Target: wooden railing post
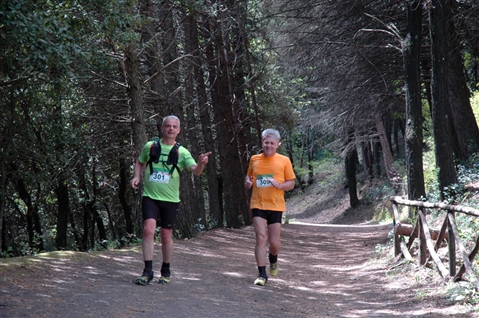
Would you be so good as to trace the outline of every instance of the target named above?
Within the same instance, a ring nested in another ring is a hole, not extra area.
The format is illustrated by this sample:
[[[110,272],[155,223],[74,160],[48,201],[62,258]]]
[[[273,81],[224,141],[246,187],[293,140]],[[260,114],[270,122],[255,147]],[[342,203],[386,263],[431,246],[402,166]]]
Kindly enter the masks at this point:
[[[393,224],[394,238],[394,242],[395,256],[399,255],[401,252],[401,247],[400,236],[397,232],[397,228],[399,225],[400,220],[398,218],[399,213],[398,212],[398,208],[397,204],[394,202],[392,203],[393,215]]]
[[[448,241],[449,263],[449,268],[450,276],[453,277],[456,275],[456,240],[454,232],[452,228],[451,222],[448,222]],[[454,220],[455,218],[455,212],[448,210],[447,212]]]
[[[457,205],[452,205],[439,202],[437,203],[432,203],[421,201],[408,200],[400,197],[391,197],[394,216],[395,251],[396,255],[400,252],[407,260],[413,260],[408,250],[412,247],[415,238],[419,238],[419,262],[422,267],[428,262],[429,258],[433,259],[442,277],[454,277],[455,282],[461,280],[464,273],[471,275],[467,279],[477,286],[475,291],[479,291],[479,281],[473,268],[475,264],[474,260],[479,251],[479,236],[472,251],[468,253],[466,247],[463,243],[460,237],[455,218],[456,212],[479,218],[479,210],[474,208]],[[446,210],[446,217],[440,231],[429,229],[425,211],[426,208]],[[412,228],[401,224],[398,214],[398,205],[403,205],[412,207],[416,207],[417,221]],[[449,274],[446,267],[437,253],[443,240],[447,240],[448,244]],[[463,263],[457,274],[457,265],[456,248]],[[400,236],[408,236],[409,240],[405,245]],[[432,239],[436,239],[435,245]]]
[[[427,248],[426,238],[424,232],[424,225],[419,215],[418,216],[418,221],[417,221],[419,228],[418,227],[419,239],[419,255],[420,265],[425,265],[427,261],[428,257]]]

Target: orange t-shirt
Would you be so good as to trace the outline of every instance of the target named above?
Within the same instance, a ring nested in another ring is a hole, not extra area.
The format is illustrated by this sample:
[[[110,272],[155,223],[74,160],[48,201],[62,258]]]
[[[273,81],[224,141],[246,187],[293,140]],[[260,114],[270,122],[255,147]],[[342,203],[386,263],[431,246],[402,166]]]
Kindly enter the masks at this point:
[[[251,209],[257,208],[256,209],[276,211],[282,212],[286,211],[286,205],[284,197],[284,191],[273,187],[267,179],[272,178],[280,183],[290,180],[294,180],[295,176],[290,159],[283,155],[276,153],[274,156],[267,158],[263,154],[253,155],[250,160],[247,174],[253,177],[253,187],[250,205]]]

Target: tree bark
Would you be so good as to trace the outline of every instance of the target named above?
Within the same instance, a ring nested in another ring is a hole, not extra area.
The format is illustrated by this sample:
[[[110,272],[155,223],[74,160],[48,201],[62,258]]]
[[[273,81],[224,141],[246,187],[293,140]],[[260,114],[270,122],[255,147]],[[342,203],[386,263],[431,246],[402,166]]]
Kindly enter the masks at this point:
[[[0,252],[4,250],[4,235],[3,228],[4,230],[3,224],[5,207],[6,189],[6,176],[5,161],[2,154],[0,162],[0,181],[1,179],[0,186]]]
[[[139,63],[139,59],[137,54],[133,45],[130,45],[124,52],[125,56],[124,69],[126,76],[127,88],[127,92],[132,120],[131,119],[132,131],[132,140],[133,166],[136,161],[144,144],[146,143],[147,139],[145,128],[144,111],[142,88],[140,80]],[[140,236],[142,236],[142,225],[143,223],[141,209],[141,195],[136,197],[134,209],[136,216],[136,220],[137,228],[140,229]],[[142,191],[140,187],[140,192]]]
[[[367,141],[362,143],[361,146],[362,155],[363,159],[363,165],[364,169],[367,173],[369,179],[371,180],[373,177],[373,165],[372,160],[373,162],[373,157],[371,147],[371,142]]]
[[[356,165],[358,158],[357,150],[354,146],[352,149],[347,152],[345,159],[345,165],[347,182],[349,194],[350,202],[350,206],[353,208],[357,206],[360,202],[357,195],[357,186],[356,169]],[[354,143],[354,132],[350,130],[348,138],[348,144]]]
[[[58,210],[57,217],[56,234],[55,241],[57,250],[62,250],[67,249],[67,238],[68,218],[70,214],[70,208],[68,188],[62,181],[59,181],[55,190],[57,196],[57,200]]]
[[[215,96],[214,112],[218,123],[218,128],[221,132],[218,136],[220,163],[220,169],[222,172],[222,181],[225,186],[224,191],[224,207],[226,223],[227,227],[240,228],[243,224],[242,218],[247,212],[248,214],[246,192],[244,188],[244,173],[242,169],[242,164],[236,135],[233,98],[233,92],[231,91],[234,86],[230,72],[232,72],[231,66],[228,56],[230,49],[228,38],[228,34],[222,34],[219,30],[228,30],[226,18],[221,14],[220,23],[225,24],[224,26],[214,26],[209,29],[218,31],[213,43],[216,47],[218,68],[216,73],[217,77],[212,86],[212,92]]]
[[[403,50],[405,75],[406,93],[406,133],[405,137],[406,147],[406,157],[407,179],[408,198],[412,200],[426,197],[424,181],[423,162],[423,127],[422,106],[420,72],[420,53],[422,38],[422,8],[420,0],[408,3],[407,14],[408,26],[407,37],[404,43]]]
[[[454,23],[453,13],[452,11],[456,1],[446,0],[445,13],[447,24],[447,43],[449,44],[447,49],[449,62],[447,63],[448,67],[447,69],[448,73],[447,78],[448,82],[449,104],[451,115],[454,151],[456,159],[465,160],[471,155],[478,150],[479,144],[479,129],[470,102],[470,91],[468,87],[464,73],[464,64],[461,52],[459,40]]]
[[[446,25],[445,4],[445,0],[432,0],[429,8],[430,30],[432,53],[432,76],[431,81],[432,103],[432,112],[434,131],[436,158],[436,163],[439,168],[439,180],[441,195],[441,199],[445,199],[444,189],[448,186],[457,182],[457,177],[455,168],[452,148],[451,125],[451,118],[450,109],[448,105],[449,100],[447,74],[448,57],[446,53],[447,44],[446,39],[447,30]]]
[[[193,237],[199,229],[194,226],[201,226],[206,229],[206,217],[204,201],[204,196],[201,177],[192,177],[189,172],[184,174],[181,180],[182,192],[182,205],[178,219],[178,224],[176,227],[182,237]],[[188,129],[183,130],[189,142],[189,150],[194,158],[198,158],[200,152],[201,136],[200,132],[201,128],[197,123],[196,117],[197,109],[197,95],[195,91],[196,86],[193,69],[194,60],[191,64],[186,61],[182,68],[184,71],[184,95],[185,103],[183,109],[185,124]],[[186,54],[190,54],[198,48],[196,43],[197,35],[196,16],[195,12],[192,12],[184,18],[184,28],[185,50]]]
[[[126,195],[129,184],[128,179],[127,181],[126,162],[123,157],[119,159],[119,187],[118,198],[120,202],[125,220],[126,226],[126,232],[129,234],[133,234],[134,230],[131,213],[131,208],[126,200]]]
[[[210,167],[219,167],[218,158],[219,149],[217,141],[213,138],[213,132],[217,137],[220,132],[216,129],[214,123],[218,122],[214,111],[214,107],[219,101],[213,85],[209,91],[212,101],[212,105],[209,105],[206,95],[206,86],[204,82],[201,69],[198,69],[198,74],[199,92],[205,92],[205,94],[199,93],[200,105],[200,114],[205,142],[205,148],[209,151],[213,151],[213,154],[209,157]],[[222,193],[222,179],[221,172],[218,172],[216,168],[207,169],[209,196],[209,211],[212,227],[222,227],[224,222],[223,198]],[[208,72],[208,83],[215,83],[218,73],[215,62],[215,56],[212,41],[209,41],[206,45],[204,50]],[[207,33],[205,37],[213,37],[212,31],[214,25],[207,24],[203,25]]]
[[[397,174],[394,170],[393,165],[394,161],[390,146],[388,140],[386,136],[386,131],[384,127],[382,119],[380,117],[375,120],[376,125],[376,129],[377,129],[382,150],[384,163],[386,174],[391,180],[397,176]]]

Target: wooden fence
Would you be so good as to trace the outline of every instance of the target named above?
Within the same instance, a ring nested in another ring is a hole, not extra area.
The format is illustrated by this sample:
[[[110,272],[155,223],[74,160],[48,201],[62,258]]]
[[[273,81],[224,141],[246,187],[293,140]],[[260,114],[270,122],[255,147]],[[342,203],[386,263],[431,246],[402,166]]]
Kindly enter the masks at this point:
[[[468,253],[464,245],[459,236],[456,222],[455,213],[462,213],[479,218],[479,210],[468,207],[457,205],[451,205],[440,203],[432,203],[420,201],[412,201],[396,196],[390,198],[392,205],[394,224],[394,237],[395,255],[402,254],[407,260],[413,260],[410,250],[415,239],[419,237],[419,261],[420,265],[425,265],[429,260],[433,260],[441,276],[445,278],[451,278],[455,281],[462,280],[465,273],[469,275],[468,279],[474,284],[477,290],[479,290],[479,284],[473,269],[473,261],[476,255],[479,251],[479,235],[476,240],[474,248]],[[445,210],[446,214],[440,230],[433,230],[429,228],[426,218],[426,208]],[[417,222],[413,225],[404,224],[400,223],[398,208],[399,205],[407,206],[416,208]],[[445,267],[437,252],[445,240],[448,246],[448,250],[449,270]],[[458,262],[456,258],[456,248],[458,248],[461,266],[457,272]],[[405,237],[409,238],[405,242]]]

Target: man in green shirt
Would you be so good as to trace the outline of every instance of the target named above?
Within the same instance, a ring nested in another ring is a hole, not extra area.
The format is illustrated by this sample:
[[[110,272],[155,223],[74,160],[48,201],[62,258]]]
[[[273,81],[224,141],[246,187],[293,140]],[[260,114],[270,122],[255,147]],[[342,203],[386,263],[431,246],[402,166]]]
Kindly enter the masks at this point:
[[[163,119],[161,128],[162,138],[158,141],[161,148],[158,163],[151,162],[151,168],[144,169],[150,158],[150,151],[153,141],[147,142],[135,164],[134,177],[130,182],[132,188],[137,189],[141,179],[141,174],[145,171],[143,200],[142,201],[142,209],[144,224],[142,247],[145,266],[142,275],[135,279],[135,283],[141,285],[147,285],[153,278],[152,264],[154,251],[154,238],[158,218],[160,219],[162,251],[163,260],[159,282],[166,285],[170,280],[170,263],[173,251],[173,240],[172,235],[180,200],[179,190],[180,182],[179,170],[186,168],[196,175],[200,175],[208,161],[209,152],[200,155],[197,163],[186,148],[177,146],[176,138],[180,131],[180,121],[178,117],[171,115]],[[171,162],[172,153],[177,159],[176,167]]]

